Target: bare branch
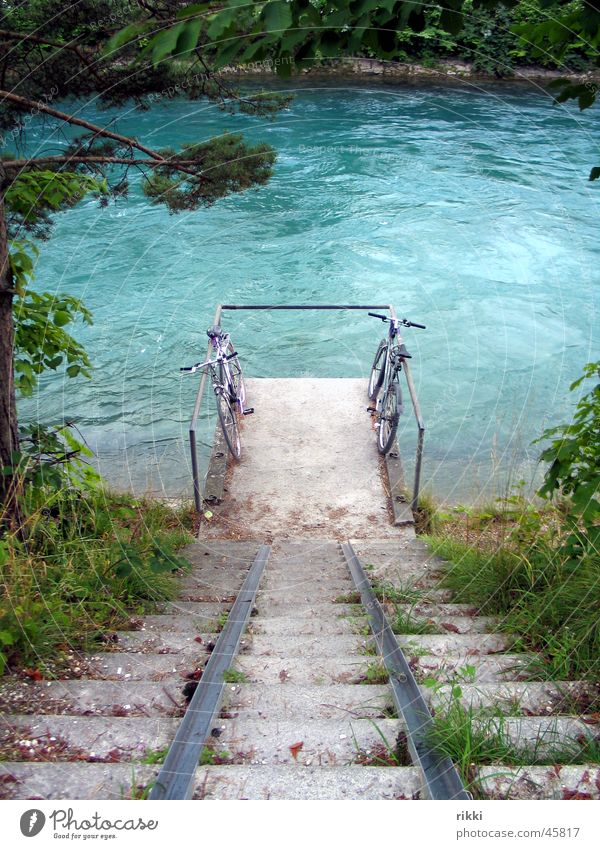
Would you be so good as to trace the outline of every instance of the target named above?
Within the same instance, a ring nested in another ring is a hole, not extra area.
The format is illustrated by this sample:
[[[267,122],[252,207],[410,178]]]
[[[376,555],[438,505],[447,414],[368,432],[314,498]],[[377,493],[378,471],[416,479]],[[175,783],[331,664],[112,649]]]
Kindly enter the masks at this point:
[[[64,155],[58,156],[36,157],[35,159],[3,160],[2,163],[6,171],[36,168],[41,165],[68,164],[99,164],[110,165],[114,164],[131,165],[150,167],[161,167],[167,165],[180,171],[196,177],[199,176],[198,172],[190,168],[190,160],[170,159],[151,160],[147,159],[135,159],[124,157],[95,155],[75,156]]]
[[[4,90],[0,90],[0,98],[8,101],[25,110],[37,110],[70,124],[83,127],[99,136],[112,139],[146,154],[153,159],[164,163],[168,161],[157,152],[141,144],[135,139],[118,134],[84,120],[52,108],[45,103],[28,99]]]

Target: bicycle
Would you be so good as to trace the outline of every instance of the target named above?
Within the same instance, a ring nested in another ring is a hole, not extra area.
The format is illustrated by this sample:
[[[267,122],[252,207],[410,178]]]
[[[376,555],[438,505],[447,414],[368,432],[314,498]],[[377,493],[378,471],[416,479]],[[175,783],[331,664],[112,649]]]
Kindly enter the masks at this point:
[[[237,412],[244,416],[254,412],[253,408],[244,408],[245,396],[245,386],[240,362],[228,333],[224,333],[218,324],[207,329],[207,333],[217,357],[189,367],[181,367],[179,371],[191,374],[204,369],[210,373],[213,389],[215,393],[219,420],[226,443],[231,454],[238,461],[241,456],[241,443],[238,425]]]
[[[367,314],[389,324],[388,337],[380,342],[372,365],[368,388],[368,396],[371,401],[377,399],[377,407],[369,407],[367,411],[377,414],[378,441],[378,451],[384,455],[388,453],[395,439],[399,418],[403,411],[402,395],[399,378],[403,362],[411,357],[399,333],[399,325],[427,329],[424,325],[393,317],[372,313]]]

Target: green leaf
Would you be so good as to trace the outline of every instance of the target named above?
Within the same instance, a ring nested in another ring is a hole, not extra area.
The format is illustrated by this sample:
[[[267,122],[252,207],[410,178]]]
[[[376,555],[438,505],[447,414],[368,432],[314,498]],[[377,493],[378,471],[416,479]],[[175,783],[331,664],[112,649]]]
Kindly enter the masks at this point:
[[[272,0],[263,8],[262,16],[267,30],[271,32],[279,32],[284,31],[292,26],[293,19],[290,5],[282,0]]]
[[[174,53],[179,57],[194,50],[198,43],[200,32],[203,22],[199,19],[187,22],[178,38]]]
[[[69,312],[59,310],[55,312],[53,318],[53,322],[57,327],[61,327],[69,323],[72,319],[72,318]]]
[[[210,39],[217,40],[233,22],[236,16],[236,10],[229,8],[221,11],[214,16],[207,30],[207,34]]]
[[[180,10],[175,14],[177,19],[189,18],[195,15],[200,14],[206,11],[210,7],[211,3],[199,3],[195,4],[192,4]]]
[[[142,33],[148,29],[148,22],[131,24],[125,27],[114,35],[107,43],[102,53],[103,56],[108,56],[129,42],[134,40]]]
[[[152,40],[151,44],[152,52],[152,60],[155,65],[159,63],[168,56],[175,53],[179,37],[183,31],[187,26],[185,22],[181,22],[163,32]]]
[[[8,631],[4,630],[0,632],[0,642],[4,645],[13,645],[15,642],[15,638],[13,634]]]

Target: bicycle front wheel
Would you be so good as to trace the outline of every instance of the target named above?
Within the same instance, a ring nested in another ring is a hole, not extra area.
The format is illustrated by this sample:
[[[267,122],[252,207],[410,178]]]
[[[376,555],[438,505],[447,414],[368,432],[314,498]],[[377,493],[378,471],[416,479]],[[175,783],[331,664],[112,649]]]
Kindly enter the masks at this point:
[[[395,438],[400,415],[402,411],[402,398],[400,385],[395,381],[388,385],[382,398],[379,416],[378,441],[378,451],[385,456],[391,449]]]
[[[373,363],[369,380],[368,389],[368,396],[371,401],[376,397],[383,382],[384,376],[385,361],[387,349],[387,341],[382,339],[377,350]]]
[[[232,391],[231,394],[236,396],[231,398],[232,402],[238,399],[243,410],[246,395],[242,369],[239,360],[237,356],[227,361],[227,363]],[[229,357],[235,350],[231,341],[227,344],[226,353]],[[221,367],[221,382],[225,385],[225,376]]]
[[[230,452],[235,459],[239,459],[241,455],[241,444],[235,408],[224,391],[219,391],[216,396],[218,414],[224,437]]]

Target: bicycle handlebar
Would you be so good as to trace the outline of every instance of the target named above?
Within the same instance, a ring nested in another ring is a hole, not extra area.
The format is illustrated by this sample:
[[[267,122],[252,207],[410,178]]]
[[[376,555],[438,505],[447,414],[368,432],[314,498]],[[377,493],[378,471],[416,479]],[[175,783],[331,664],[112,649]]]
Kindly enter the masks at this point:
[[[410,321],[405,318],[402,318],[397,321],[404,326],[409,327],[413,327],[421,329],[426,329],[427,326]],[[389,322],[391,320],[389,317],[379,314],[369,312],[368,314],[369,316],[378,318],[385,322]]]

